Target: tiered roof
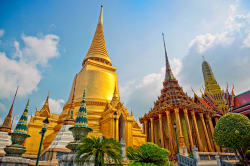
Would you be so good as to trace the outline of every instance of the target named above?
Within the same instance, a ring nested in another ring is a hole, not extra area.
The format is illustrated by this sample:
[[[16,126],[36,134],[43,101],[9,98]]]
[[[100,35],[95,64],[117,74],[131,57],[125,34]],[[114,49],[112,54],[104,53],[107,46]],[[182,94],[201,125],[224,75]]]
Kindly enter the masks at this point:
[[[97,61],[102,62],[108,65],[112,65],[112,63],[108,55],[107,49],[106,48],[104,35],[103,24],[103,6],[101,6],[101,10],[97,26],[91,45],[86,56],[83,61],[83,65],[85,63],[87,59],[89,59]]]
[[[183,90],[180,86],[178,82],[175,78],[172,72],[168,59],[165,42],[164,37],[164,33],[163,35],[164,49],[165,53],[166,63],[166,68],[165,79],[163,83],[163,89],[161,90],[161,94],[155,102],[153,107],[148,114],[144,115],[144,118],[146,118],[154,116],[158,117],[158,114],[162,112],[162,113],[166,111],[166,109],[172,109],[179,108],[183,109],[194,110],[200,112],[208,111],[204,106],[194,103],[194,102]]]
[[[49,92],[48,95],[42,108],[39,113],[40,116],[45,117],[50,117],[51,115],[50,109],[49,106]]]

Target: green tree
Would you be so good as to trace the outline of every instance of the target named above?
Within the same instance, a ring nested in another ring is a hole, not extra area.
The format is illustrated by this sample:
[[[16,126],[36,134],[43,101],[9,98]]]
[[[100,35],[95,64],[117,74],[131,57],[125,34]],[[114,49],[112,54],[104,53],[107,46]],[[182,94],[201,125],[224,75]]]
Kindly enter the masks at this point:
[[[133,160],[130,165],[137,166],[137,165],[148,166],[152,166],[156,165],[158,166],[162,166],[166,165],[167,161],[166,160],[168,156],[169,152],[166,149],[158,147],[156,144],[150,143],[145,143],[139,147],[135,149],[134,149],[131,147],[128,148],[128,152],[127,155],[130,160]]]
[[[122,159],[122,153],[121,146],[118,142],[113,139],[107,139],[103,137],[101,138],[96,138],[94,137],[90,138],[86,138],[86,137],[82,139],[80,145],[78,145],[77,150],[77,154],[75,159],[78,164],[83,164],[90,161],[94,162],[95,166],[104,166],[104,158],[106,157],[112,159],[115,163],[116,164],[120,164]]]
[[[247,151],[250,145],[250,121],[247,117],[242,114],[236,113],[228,113],[221,117],[215,127],[214,133],[214,137],[213,138],[217,145],[234,150],[242,162],[246,165],[247,165],[246,155],[246,151]]]

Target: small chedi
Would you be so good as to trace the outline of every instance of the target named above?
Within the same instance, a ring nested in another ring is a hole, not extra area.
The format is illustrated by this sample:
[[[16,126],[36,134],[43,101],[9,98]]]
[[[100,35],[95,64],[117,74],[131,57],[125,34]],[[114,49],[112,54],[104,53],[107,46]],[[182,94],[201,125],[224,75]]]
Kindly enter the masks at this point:
[[[0,127],[0,156],[4,156],[5,152],[4,153],[4,149],[6,146],[11,144],[11,139],[9,135],[10,132],[11,134],[12,124],[13,121],[12,118],[13,109],[17,93],[18,89],[18,87],[17,87],[15,95],[13,100],[9,111],[3,122],[3,123]]]
[[[73,133],[74,141],[69,143],[66,147],[72,151],[70,152],[76,152],[76,148],[79,144],[80,140],[88,135],[88,133],[94,131],[90,128],[88,128],[88,120],[87,116],[86,103],[85,99],[86,91],[84,90],[83,96],[80,108],[79,109],[75,122],[74,126],[69,128],[69,130]]]
[[[29,99],[26,105],[25,109],[20,119],[17,124],[15,129],[13,133],[10,133],[11,137],[12,145],[8,146],[7,145],[5,149],[4,147],[5,153],[6,151],[6,156],[15,156],[20,157],[24,152],[25,154],[26,150],[23,144],[26,138],[29,137],[30,137],[27,133],[27,127],[28,115]]]
[[[86,101],[85,99],[86,93],[85,88],[83,94],[83,95],[80,108],[79,108],[77,116],[75,122],[74,126],[69,128],[69,129],[72,133],[74,138],[74,141],[70,142],[66,147],[71,150],[71,153],[61,155],[58,160],[58,165],[60,166],[64,166],[77,165],[75,162],[76,153],[77,147],[82,139],[83,138],[88,136],[88,133],[93,131],[92,129],[88,127],[88,122],[86,105]],[[90,163],[86,163],[83,165],[93,165],[93,164],[89,162]]]
[[[12,166],[17,165],[28,166],[29,162],[29,159],[23,158],[22,157],[22,153],[23,155],[26,151],[26,149],[24,145],[23,144],[26,138],[30,136],[27,133],[27,127],[28,115],[29,99],[24,110],[24,111],[20,119],[17,124],[15,129],[14,132],[10,133],[11,137],[12,144],[5,147],[4,150],[6,153],[7,154],[3,157],[0,157],[0,165]]]

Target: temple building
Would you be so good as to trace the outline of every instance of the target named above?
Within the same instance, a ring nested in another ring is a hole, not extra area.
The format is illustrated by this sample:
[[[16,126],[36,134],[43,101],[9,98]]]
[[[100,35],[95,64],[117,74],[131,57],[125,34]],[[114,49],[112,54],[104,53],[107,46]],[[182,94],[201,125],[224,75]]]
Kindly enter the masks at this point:
[[[163,37],[164,47],[165,51],[166,67],[165,79],[163,83],[163,89],[161,90],[161,94],[154,103],[153,108],[146,114],[140,118],[140,121],[143,126],[143,130],[146,135],[147,141],[153,142],[164,148],[168,149],[171,153],[173,155],[177,153],[176,133],[179,146],[179,152],[183,154],[190,153],[194,146],[198,147],[199,151],[204,152],[219,152],[220,148],[214,143],[212,137],[214,130],[214,125],[212,121],[213,110],[203,104],[198,104],[193,101],[194,100],[187,95],[180,86],[177,79],[173,75],[168,59],[164,37],[164,34]],[[176,126],[177,131],[175,134],[175,127]]]
[[[65,150],[65,144],[71,140],[72,138],[68,136],[65,132],[69,125],[73,125],[72,119],[75,119],[81,103],[83,90],[86,89],[86,101],[88,113],[88,126],[94,130],[88,136],[104,136],[108,138],[112,138],[116,137],[116,140],[124,140],[127,146],[139,146],[145,142],[145,134],[143,134],[141,129],[133,117],[124,106],[120,99],[116,69],[113,65],[106,48],[105,43],[103,25],[103,8],[102,6],[96,30],[90,47],[82,63],[82,69],[74,78],[71,91],[69,95],[68,100],[64,106],[60,115],[51,113],[49,106],[49,96],[46,100],[42,109],[32,116],[28,126],[28,133],[31,137],[26,139],[25,144],[27,150],[26,155],[31,156],[36,156],[41,137],[39,133],[42,127],[42,121],[47,117],[49,118],[49,122],[42,149],[43,153],[48,152],[53,148],[57,150],[57,152]],[[57,154],[50,154],[52,159]]]

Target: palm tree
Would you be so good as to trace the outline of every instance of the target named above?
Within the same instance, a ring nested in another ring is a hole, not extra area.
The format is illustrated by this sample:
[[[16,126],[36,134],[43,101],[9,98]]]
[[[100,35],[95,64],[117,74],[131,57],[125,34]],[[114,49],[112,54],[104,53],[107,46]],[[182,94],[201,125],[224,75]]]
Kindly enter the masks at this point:
[[[80,164],[80,165],[90,161],[94,161],[95,166],[104,166],[104,159],[105,157],[109,158],[113,160],[115,164],[119,164],[121,163],[122,155],[121,145],[115,140],[111,138],[112,139],[107,139],[104,137],[98,138],[94,137],[88,138],[86,137],[82,139],[80,145],[78,145],[77,150],[77,154],[75,159],[78,164]]]

